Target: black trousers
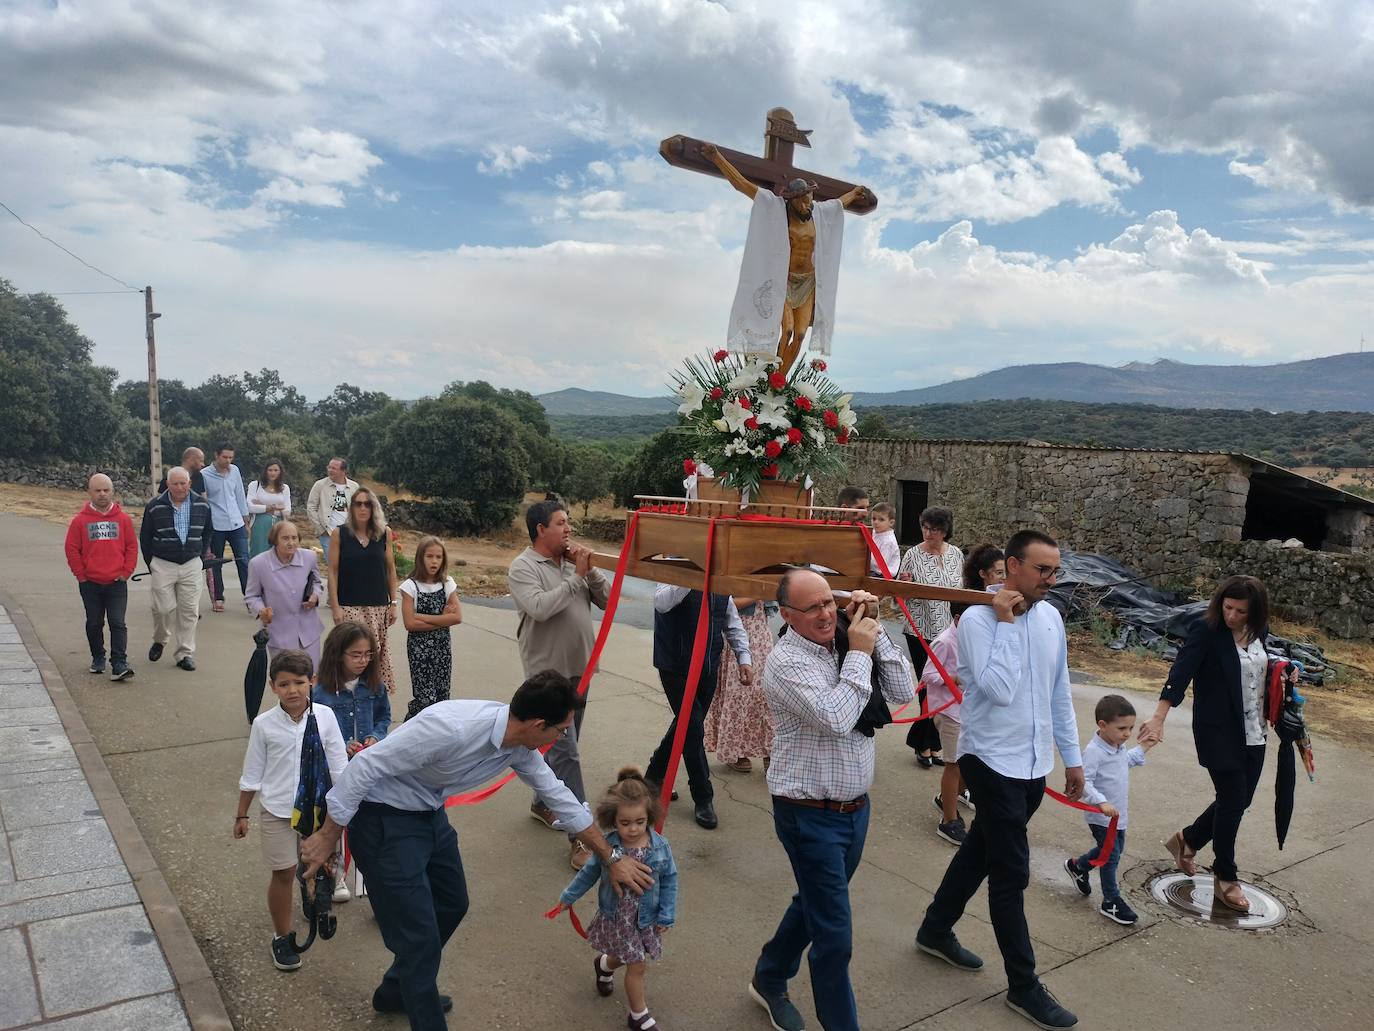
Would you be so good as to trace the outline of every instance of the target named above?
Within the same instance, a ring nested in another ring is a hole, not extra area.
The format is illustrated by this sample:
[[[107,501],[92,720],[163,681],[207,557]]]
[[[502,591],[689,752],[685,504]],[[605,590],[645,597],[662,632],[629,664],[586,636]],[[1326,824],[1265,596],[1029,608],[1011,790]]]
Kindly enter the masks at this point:
[[[941,753],[942,749],[938,731],[931,719],[924,719],[911,724],[907,733],[906,744],[918,753],[925,752]],[[926,702],[927,690],[924,686],[919,686],[919,679],[928,660],[927,653],[916,638],[910,634],[904,634],[914,669],[914,676],[918,682],[917,700],[917,715]],[[953,763],[955,756],[946,756],[946,761]]]
[[[1215,787],[1215,799],[1182,834],[1190,849],[1200,850],[1210,842],[1214,853],[1213,872],[1219,879],[1233,881],[1237,879],[1235,844],[1244,813],[1251,803],[1263,769],[1266,751],[1265,744],[1246,747],[1243,767],[1233,769],[1208,771]]]
[[[89,581],[79,581],[79,589],[85,611],[85,629],[92,659],[101,659],[105,658],[104,624],[108,622],[110,633],[110,658],[115,665],[127,662],[127,626],[125,621],[127,606],[127,581],[119,580],[108,584],[100,584]]]
[[[717,685],[715,668],[708,670],[704,664],[691,711],[687,716],[688,721],[682,758],[687,770],[691,795],[696,804],[713,801],[713,792],[704,743],[704,717],[710,706]],[[646,778],[661,785],[665,779],[673,742],[679,719],[683,718],[681,710],[687,679],[686,675],[658,670],[661,684],[674,714],[674,718],[649,762]]]
[[[348,828],[350,849],[365,880],[369,901],[384,942],[395,958],[377,990],[388,1002],[403,1001],[412,1031],[443,1031],[447,1026],[436,981],[443,948],[469,909],[469,898],[456,835],[443,810],[416,812],[363,801]]]
[[[922,921],[925,931],[938,938],[949,934],[985,878],[988,882],[989,912],[1011,991],[1022,991],[1036,986],[1035,959],[1024,912],[1023,893],[1029,881],[1028,822],[1043,801],[1045,778],[1022,780],[1002,776],[972,754],[959,759],[960,770],[976,807],[976,815],[962,845],[953,858]]]

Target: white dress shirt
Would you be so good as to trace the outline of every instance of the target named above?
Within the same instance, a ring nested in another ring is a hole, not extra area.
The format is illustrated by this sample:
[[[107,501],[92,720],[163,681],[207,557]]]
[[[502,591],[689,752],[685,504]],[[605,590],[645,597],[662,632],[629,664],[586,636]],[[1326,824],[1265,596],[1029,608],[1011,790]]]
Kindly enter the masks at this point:
[[[973,606],[961,617],[958,632],[958,674],[964,694],[958,755],[974,755],[996,772],[1011,779],[1030,780],[1045,776],[1053,769],[1053,747],[1056,743],[1066,768],[1082,766],[1068,672],[1066,635],[1061,615],[1044,601],[1035,604],[1011,623],[999,622],[992,606]]]
[[[723,633],[739,665],[752,665],[748,635],[740,617],[732,596],[727,606],[726,624]],[[658,613],[667,613],[683,601],[688,595],[691,589],[684,587],[659,584],[655,588],[654,607]]]
[[[1265,706],[1267,701],[1266,676],[1268,669],[1268,658],[1263,641],[1253,640],[1245,647],[1236,645],[1241,671],[1241,692],[1243,708],[1243,721],[1247,746],[1265,745],[1267,739],[1266,732]]]
[[[1083,761],[1085,785],[1081,801],[1094,806],[1107,801],[1119,811],[1118,828],[1123,831],[1127,828],[1129,787],[1128,780],[1129,768],[1146,764],[1146,751],[1139,746],[1129,748],[1110,745],[1095,733],[1083,750]],[[1085,813],[1088,824],[1109,826],[1110,818],[1099,812]]]
[[[448,700],[427,707],[377,743],[357,754],[327,796],[328,811],[335,823],[347,826],[362,801],[370,801],[409,811],[441,810],[448,796],[480,788],[511,768],[555,812],[561,829],[573,835],[589,827],[593,821],[587,809],[550,770],[539,750],[502,745],[509,721],[509,705],[492,701]]]
[[[299,720],[293,720],[279,704],[257,716],[253,722],[240,780],[240,791],[257,791],[261,807],[273,815],[284,818],[292,816],[299,778],[302,742],[308,719],[305,710]],[[311,702],[309,709],[314,712],[332,782],[337,784],[348,762],[345,745],[333,711],[326,705]]]
[[[834,647],[821,646],[790,629],[777,642],[764,664],[763,687],[775,728],[767,780],[771,794],[788,798],[851,801],[867,793],[874,780],[875,739],[853,730],[870,697],[873,662],[878,665],[883,696],[891,704],[909,703],[915,695],[912,671],[905,656],[883,632],[879,634],[872,656],[851,649],[841,665]]]

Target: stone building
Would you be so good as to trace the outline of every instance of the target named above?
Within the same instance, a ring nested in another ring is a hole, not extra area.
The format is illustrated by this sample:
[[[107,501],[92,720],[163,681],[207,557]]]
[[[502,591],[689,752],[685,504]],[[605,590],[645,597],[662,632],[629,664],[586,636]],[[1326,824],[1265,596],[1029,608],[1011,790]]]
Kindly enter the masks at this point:
[[[956,514],[955,542],[966,547],[982,541],[1003,541],[1018,528],[1041,528],[1075,550],[1106,553],[1143,572],[1183,576],[1201,568],[1204,560],[1234,550],[1221,546],[1253,541],[1299,539],[1308,550],[1349,554],[1374,550],[1374,502],[1307,478],[1257,458],[1230,452],[1157,450],[1054,445],[1033,441],[862,439],[850,446],[847,480],[896,505],[899,541],[905,546],[920,541],[919,512],[929,504],[948,505]],[[821,483],[817,500],[830,504],[839,482]]]

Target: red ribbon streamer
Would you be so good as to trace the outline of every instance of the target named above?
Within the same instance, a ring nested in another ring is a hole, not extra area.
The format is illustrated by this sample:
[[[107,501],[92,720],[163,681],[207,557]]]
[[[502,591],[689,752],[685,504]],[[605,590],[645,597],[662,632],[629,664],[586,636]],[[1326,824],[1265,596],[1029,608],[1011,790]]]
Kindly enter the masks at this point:
[[[1098,857],[1090,862],[1090,867],[1099,868],[1106,864],[1113,851],[1118,831],[1118,816],[1112,816],[1110,820],[1103,842],[1098,851]],[[1086,812],[1101,814],[1101,809],[1097,806],[1071,800],[1064,795],[1046,786],[1043,792],[1056,801],[1071,808]]]
[[[637,512],[631,514],[596,641],[578,685],[578,695],[585,697],[589,689],[611,629],[618,604],[637,526]],[[513,779],[517,775],[512,771],[484,789],[451,796],[445,801],[445,807],[480,803],[493,795]],[[544,754],[552,748],[552,744],[542,747],[539,753]]]
[[[568,906],[566,910],[573,928],[583,939],[587,939],[588,936],[583,926],[572,907]],[[560,903],[545,913],[544,918],[551,920],[555,920],[564,907]]]

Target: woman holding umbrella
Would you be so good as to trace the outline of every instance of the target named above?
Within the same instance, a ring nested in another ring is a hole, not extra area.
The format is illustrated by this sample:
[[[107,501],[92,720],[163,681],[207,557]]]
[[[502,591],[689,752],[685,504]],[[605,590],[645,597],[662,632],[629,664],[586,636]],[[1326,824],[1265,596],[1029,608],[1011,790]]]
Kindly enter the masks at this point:
[[[1190,876],[1196,873],[1195,855],[1210,842],[1214,853],[1215,899],[1226,907],[1244,913],[1251,907],[1237,878],[1235,844],[1242,818],[1252,799],[1264,765],[1266,742],[1265,708],[1268,679],[1268,658],[1265,648],[1268,626],[1268,598],[1264,582],[1251,576],[1237,575],[1224,579],[1215,590],[1204,617],[1192,626],[1169,674],[1154,716],[1141,726],[1141,740],[1152,735],[1162,742],[1164,723],[1171,708],[1181,703],[1190,682],[1194,691],[1193,730],[1199,763],[1207,770],[1215,788],[1215,799],[1192,824],[1175,833],[1165,844],[1179,869]]]
[[[269,550],[251,559],[245,598],[249,612],[262,622],[269,634],[268,645],[273,654],[287,649],[300,649],[310,655],[316,672],[319,668],[322,625],[318,607],[323,596],[324,587],[317,570],[317,560],[314,551],[299,547],[299,533],[294,523],[284,520],[273,525],[269,534]]]

